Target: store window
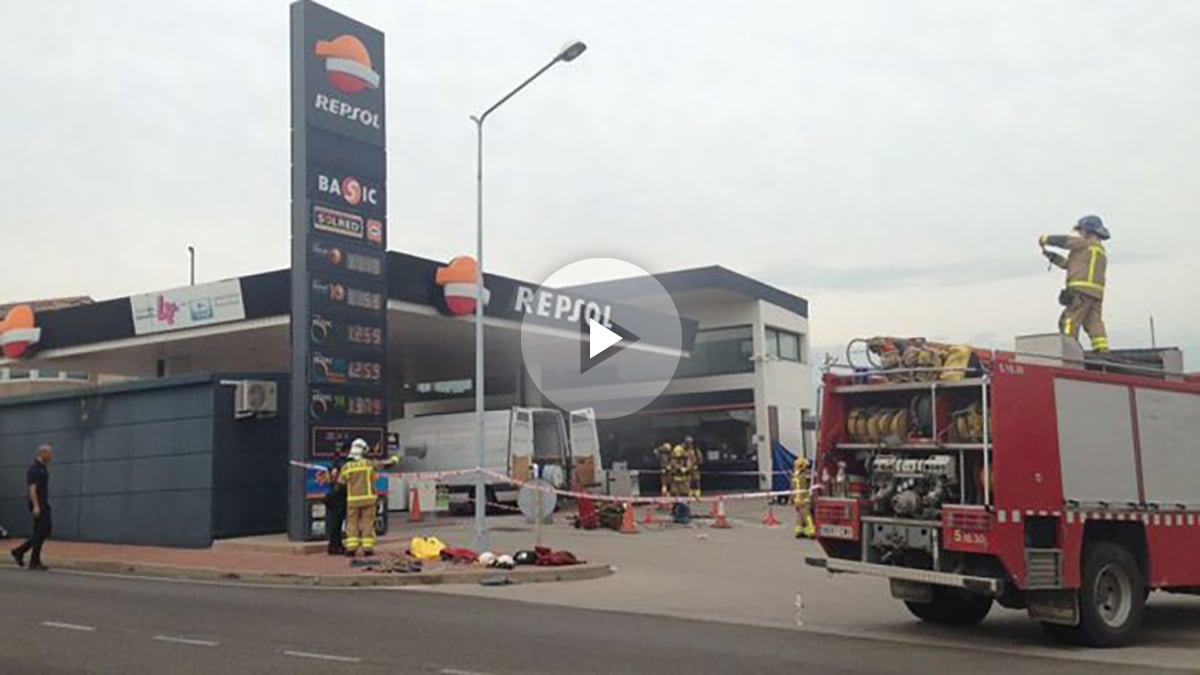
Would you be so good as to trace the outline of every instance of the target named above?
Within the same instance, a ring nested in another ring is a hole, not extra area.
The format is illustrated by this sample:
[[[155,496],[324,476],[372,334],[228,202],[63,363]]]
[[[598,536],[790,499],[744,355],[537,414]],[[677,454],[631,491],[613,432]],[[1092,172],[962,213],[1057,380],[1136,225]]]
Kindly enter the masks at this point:
[[[765,331],[766,351],[769,356],[779,359],[799,362],[803,362],[803,338],[800,334],[769,327]]]
[[[751,325],[699,330],[697,334],[694,347],[689,358],[681,359],[676,373],[676,377],[689,377],[753,372],[753,342]]]

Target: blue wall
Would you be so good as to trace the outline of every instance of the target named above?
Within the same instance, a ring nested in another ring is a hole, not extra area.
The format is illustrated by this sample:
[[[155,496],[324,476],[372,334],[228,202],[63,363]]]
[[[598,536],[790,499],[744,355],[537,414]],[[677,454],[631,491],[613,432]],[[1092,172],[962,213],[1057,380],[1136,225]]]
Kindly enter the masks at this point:
[[[39,396],[0,400],[0,521],[16,536],[28,535],[30,523],[26,502],[25,473],[39,444],[47,441],[55,446],[49,497],[54,513],[54,539],[183,547],[208,547],[215,536],[236,536],[284,530],[286,507],[286,416],[262,420],[233,421],[233,387],[220,385],[220,376],[191,375]]]

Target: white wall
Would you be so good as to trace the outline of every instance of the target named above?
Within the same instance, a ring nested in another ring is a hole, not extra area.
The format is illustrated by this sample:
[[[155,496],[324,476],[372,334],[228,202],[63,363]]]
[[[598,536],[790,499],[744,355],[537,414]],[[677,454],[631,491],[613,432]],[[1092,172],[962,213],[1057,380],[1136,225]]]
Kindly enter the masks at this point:
[[[754,326],[755,354],[755,393],[756,441],[760,469],[765,472],[771,464],[768,407],[775,406],[777,410],[780,442],[794,453],[801,454],[803,449],[802,410],[816,411],[815,394],[812,387],[812,371],[810,357],[810,339],[807,319],[785,309],[764,301],[757,301]],[[766,332],[768,326],[800,334],[802,338],[800,363],[767,357]],[[769,487],[770,476],[764,473],[761,480],[763,489]]]

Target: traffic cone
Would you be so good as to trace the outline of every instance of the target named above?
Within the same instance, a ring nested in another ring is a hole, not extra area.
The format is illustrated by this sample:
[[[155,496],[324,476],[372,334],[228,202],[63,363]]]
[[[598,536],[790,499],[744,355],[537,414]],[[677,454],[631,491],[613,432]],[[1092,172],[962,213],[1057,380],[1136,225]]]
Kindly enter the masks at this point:
[[[719,504],[721,500],[717,500],[719,501],[710,502],[710,511],[709,516],[715,519],[718,515],[718,513],[720,508]]]
[[[625,504],[622,524],[619,532],[623,534],[636,534],[639,532],[636,526],[636,516],[635,509],[632,503]]]
[[[414,487],[410,489],[410,522],[421,522],[422,518],[419,493],[418,489]]]
[[[725,510],[725,503],[722,496],[715,504],[716,508],[712,528],[717,529],[730,529],[731,525],[728,520]]]
[[[766,516],[763,521],[763,524],[769,528],[777,528],[782,524],[774,514],[773,506],[768,505],[768,511]]]

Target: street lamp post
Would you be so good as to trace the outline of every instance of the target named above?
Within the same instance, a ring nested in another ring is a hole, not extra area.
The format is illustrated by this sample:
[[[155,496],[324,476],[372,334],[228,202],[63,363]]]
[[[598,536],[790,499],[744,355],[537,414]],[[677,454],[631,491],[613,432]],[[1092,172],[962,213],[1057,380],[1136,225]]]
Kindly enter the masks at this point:
[[[484,417],[484,290],[483,275],[484,264],[483,249],[483,125],[489,115],[556,64],[573,61],[587,49],[583,42],[575,41],[563,48],[553,59],[479,115],[469,118],[475,123],[477,132],[476,181],[476,281],[475,336],[475,404],[477,459],[477,473],[475,489],[475,531],[474,550],[481,552],[490,548],[486,521],[486,498],[485,477],[482,472],[485,462]]]
[[[195,286],[195,249],[192,245],[188,245],[187,250],[189,254],[189,273],[190,285]]]

